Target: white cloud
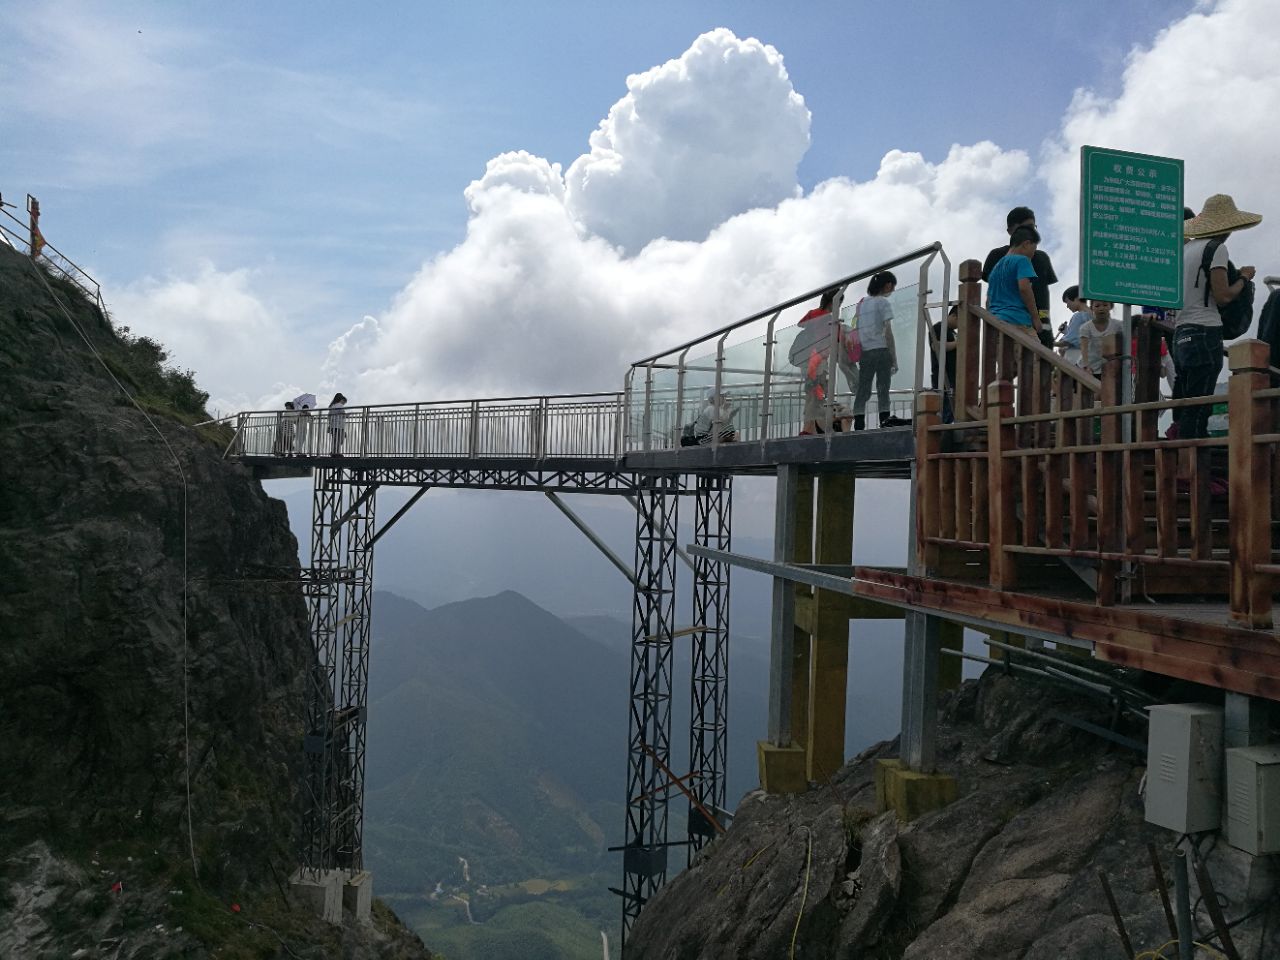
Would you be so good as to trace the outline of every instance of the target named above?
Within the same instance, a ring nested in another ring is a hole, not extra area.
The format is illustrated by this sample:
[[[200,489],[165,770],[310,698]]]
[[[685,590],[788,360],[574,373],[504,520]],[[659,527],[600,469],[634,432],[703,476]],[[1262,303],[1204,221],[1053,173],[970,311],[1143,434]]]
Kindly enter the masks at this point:
[[[425,265],[372,328],[353,333],[371,367],[361,372],[346,363],[348,394],[366,401],[619,389],[628,363],[655,349],[703,332],[803,289],[939,239],[954,252],[980,256],[990,245],[1031,172],[1027,155],[986,142],[954,148],[936,164],[917,153],[890,150],[872,181],[831,179],[800,196],[794,184],[795,169],[808,139],[808,114],[773,49],[718,29],[698,39],[684,56],[636,78],[592,139],[592,153],[576,160],[562,178],[559,165],[523,152],[499,155],[465,192],[470,212],[465,241]],[[632,253],[616,245],[607,209],[643,221],[642,237],[658,237]],[[703,113],[728,110],[734,159],[726,161],[723,137],[703,130]],[[607,144],[625,147],[647,172],[598,165]],[[589,197],[579,191],[603,169],[608,185]],[[760,203],[752,189],[768,183],[773,199]],[[695,240],[664,239],[694,229],[704,235]],[[785,163],[760,145],[780,145]],[[707,205],[695,204],[691,193],[712,195]],[[734,101],[729,91],[750,92]]]
[[[227,413],[238,409],[273,408],[301,392],[298,383],[312,381],[306,371],[316,369],[314,351],[307,352],[305,336],[287,333],[280,314],[254,286],[255,276],[250,270],[221,271],[205,261],[189,277],[147,278],[116,290],[109,301],[112,314],[136,335],[146,335],[164,344],[174,365],[196,370],[197,383],[211,394],[209,408]]]
[[[1280,183],[1274,175],[1275,159],[1280,152],[1280,128],[1272,121],[1280,115],[1280,33],[1267,28],[1276,13],[1275,0],[1223,0],[1205,3],[1158,34],[1149,46],[1131,51],[1117,96],[1108,99],[1086,89],[1078,90],[1062,122],[1059,136],[1046,146],[1042,171],[1053,198],[1052,221],[1058,235],[1073,238],[1078,233],[1079,147],[1092,144],[1184,159],[1187,204],[1198,210],[1209,194],[1230,193],[1241,208],[1266,214],[1263,224],[1230,241],[1233,259],[1275,272],[1280,234]],[[1073,243],[1058,272],[1065,281],[1076,272],[1077,262]]]
[[[627,79],[627,94],[615,104],[590,138],[591,152],[575,160],[566,173],[567,207],[592,232],[633,252],[654,239],[699,240],[730,216],[757,207],[770,207],[799,192],[795,171],[809,144],[810,113],[790,82],[779,51],[754,39],[741,40],[722,27],[701,35],[681,57]]]

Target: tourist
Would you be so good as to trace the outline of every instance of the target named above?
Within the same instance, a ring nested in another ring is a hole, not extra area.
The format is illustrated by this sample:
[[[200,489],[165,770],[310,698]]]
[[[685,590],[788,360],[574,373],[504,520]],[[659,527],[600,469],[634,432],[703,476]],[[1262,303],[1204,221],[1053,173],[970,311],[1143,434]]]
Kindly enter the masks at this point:
[[[1111,346],[1110,338],[1123,332],[1123,327],[1111,315],[1113,303],[1101,300],[1093,300],[1091,306],[1091,320],[1080,328],[1079,338],[1081,358],[1080,365],[1098,377],[1102,375],[1104,360]]]
[[[952,400],[955,392],[957,363],[956,359],[958,316],[958,305],[951,305],[945,325],[941,321],[932,325],[929,347],[929,354],[931,369],[931,382],[934,390],[942,390],[942,421],[947,424],[953,421]],[[939,379],[938,346],[943,343],[945,380],[940,386]]]
[[[1048,321],[1050,310],[1049,287],[1058,281],[1048,254],[1038,248],[1031,260],[1035,273],[1032,279],[1032,287],[1035,303],[1035,312],[1042,321],[1044,330],[1049,331]],[[1018,206],[1009,211],[1006,220],[1007,231],[1011,239],[1015,230],[1021,227],[1036,229],[1035,213],[1028,207]],[[984,261],[982,280],[989,283],[991,275],[999,261],[1009,252],[1011,246],[1001,246],[991,250]]]
[[[1014,229],[1008,251],[992,269],[988,289],[988,310],[999,318],[1011,324],[1030,328],[1046,346],[1053,347],[1052,335],[1042,323],[1034,298],[1033,285],[1036,275],[1033,264],[1040,237],[1034,227],[1024,225]]]
[[[330,452],[332,456],[338,457],[342,456],[341,450],[345,434],[345,406],[348,399],[339,391],[334,396],[328,407],[328,431],[330,438]]]
[[[1081,366],[1081,348],[1080,331],[1092,318],[1088,302],[1080,296],[1080,289],[1078,285],[1074,285],[1063,291],[1062,300],[1073,313],[1067,322],[1057,345],[1063,352],[1063,358],[1074,365]]]
[[[1218,377],[1223,367],[1223,327],[1219,310],[1242,293],[1255,274],[1253,266],[1240,267],[1238,279],[1230,283],[1228,275],[1229,254],[1225,241],[1232,232],[1256,226],[1262,219],[1261,215],[1238,210],[1231,196],[1220,194],[1209,197],[1199,215],[1184,222],[1183,275],[1184,303],[1176,318],[1173,355],[1177,371],[1177,394],[1184,399],[1214,395]],[[1210,405],[1202,404],[1179,408],[1176,417],[1178,439],[1206,438]],[[1203,262],[1205,253],[1212,243],[1213,249],[1207,271]]]
[[[898,367],[892,327],[893,311],[888,298],[896,288],[896,277],[890,271],[883,271],[872,276],[868,285],[867,295],[857,306],[855,321],[861,344],[861,356],[858,367],[858,387],[855,399],[853,425],[855,430],[865,430],[865,409],[874,384],[877,392],[879,426],[898,426],[906,422],[892,417],[889,402],[891,376],[897,373]]]
[[[284,405],[284,412],[277,415],[276,436],[273,448],[273,454],[280,456],[288,456],[292,453],[296,428],[296,415],[293,401],[286,401]]]
[[[725,394],[719,394],[712,388],[708,388],[705,394],[705,402],[701,412],[692,425],[685,427],[681,439],[681,446],[707,445],[715,442],[732,442],[737,440],[736,429],[732,423],[732,419],[735,409]]]
[[[798,332],[787,355],[790,363],[804,372],[803,394],[804,400],[801,435],[819,434],[824,432],[821,424],[826,418],[826,406],[829,391],[828,372],[831,350],[833,346],[843,350],[842,326],[832,310],[837,296],[842,288],[834,288],[824,292],[817,307],[807,312],[798,323]],[[833,431],[840,431],[842,426],[837,417],[837,404],[832,404]]]

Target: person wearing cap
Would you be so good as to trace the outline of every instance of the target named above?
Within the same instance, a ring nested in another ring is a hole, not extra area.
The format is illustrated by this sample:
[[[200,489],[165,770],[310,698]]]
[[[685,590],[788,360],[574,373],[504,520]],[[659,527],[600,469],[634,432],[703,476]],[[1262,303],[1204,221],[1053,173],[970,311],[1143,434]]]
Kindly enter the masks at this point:
[[[334,396],[328,407],[328,432],[330,437],[331,455],[335,457],[342,456],[341,450],[345,434],[345,406],[348,399],[339,391]]]
[[[1230,195],[1218,194],[1209,198],[1198,215],[1184,222],[1183,280],[1184,304],[1176,317],[1173,351],[1180,397],[1187,398],[1213,395],[1223,364],[1223,331],[1219,308],[1236,298],[1256,273],[1254,266],[1241,267],[1236,283],[1228,283],[1228,251],[1225,240],[1233,232],[1255,226],[1263,220],[1261,215],[1239,210]],[[1178,408],[1176,419],[1178,439],[1206,438],[1210,406],[1204,404]],[[1211,260],[1207,277],[1201,266],[1206,246],[1213,240],[1221,240]]]

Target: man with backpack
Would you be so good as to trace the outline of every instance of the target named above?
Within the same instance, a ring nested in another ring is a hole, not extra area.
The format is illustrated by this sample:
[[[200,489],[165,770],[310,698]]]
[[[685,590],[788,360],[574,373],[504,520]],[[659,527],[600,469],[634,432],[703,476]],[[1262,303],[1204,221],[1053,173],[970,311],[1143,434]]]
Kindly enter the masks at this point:
[[[1252,316],[1254,266],[1237,268],[1230,262],[1225,240],[1232,232],[1258,225],[1263,216],[1238,210],[1231,196],[1221,194],[1210,197],[1198,215],[1184,222],[1184,307],[1178,312],[1174,334],[1174,357],[1181,398],[1212,396],[1224,363],[1223,342],[1245,334]],[[1206,438],[1210,405],[1204,404],[1177,409],[1177,436],[1181,439]]]

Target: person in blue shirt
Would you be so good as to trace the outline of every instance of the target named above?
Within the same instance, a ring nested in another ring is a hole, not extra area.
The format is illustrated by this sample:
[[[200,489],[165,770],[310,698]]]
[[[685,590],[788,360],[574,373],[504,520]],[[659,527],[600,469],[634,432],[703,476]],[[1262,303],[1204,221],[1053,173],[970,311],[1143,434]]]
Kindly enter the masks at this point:
[[[993,314],[1009,323],[1032,328],[1043,344],[1051,348],[1053,344],[1052,334],[1043,327],[1037,308],[1032,284],[1037,276],[1031,259],[1036,252],[1040,239],[1038,232],[1031,226],[1020,226],[1013,231],[1008,253],[1003,256],[990,273],[988,292],[988,308]]]

